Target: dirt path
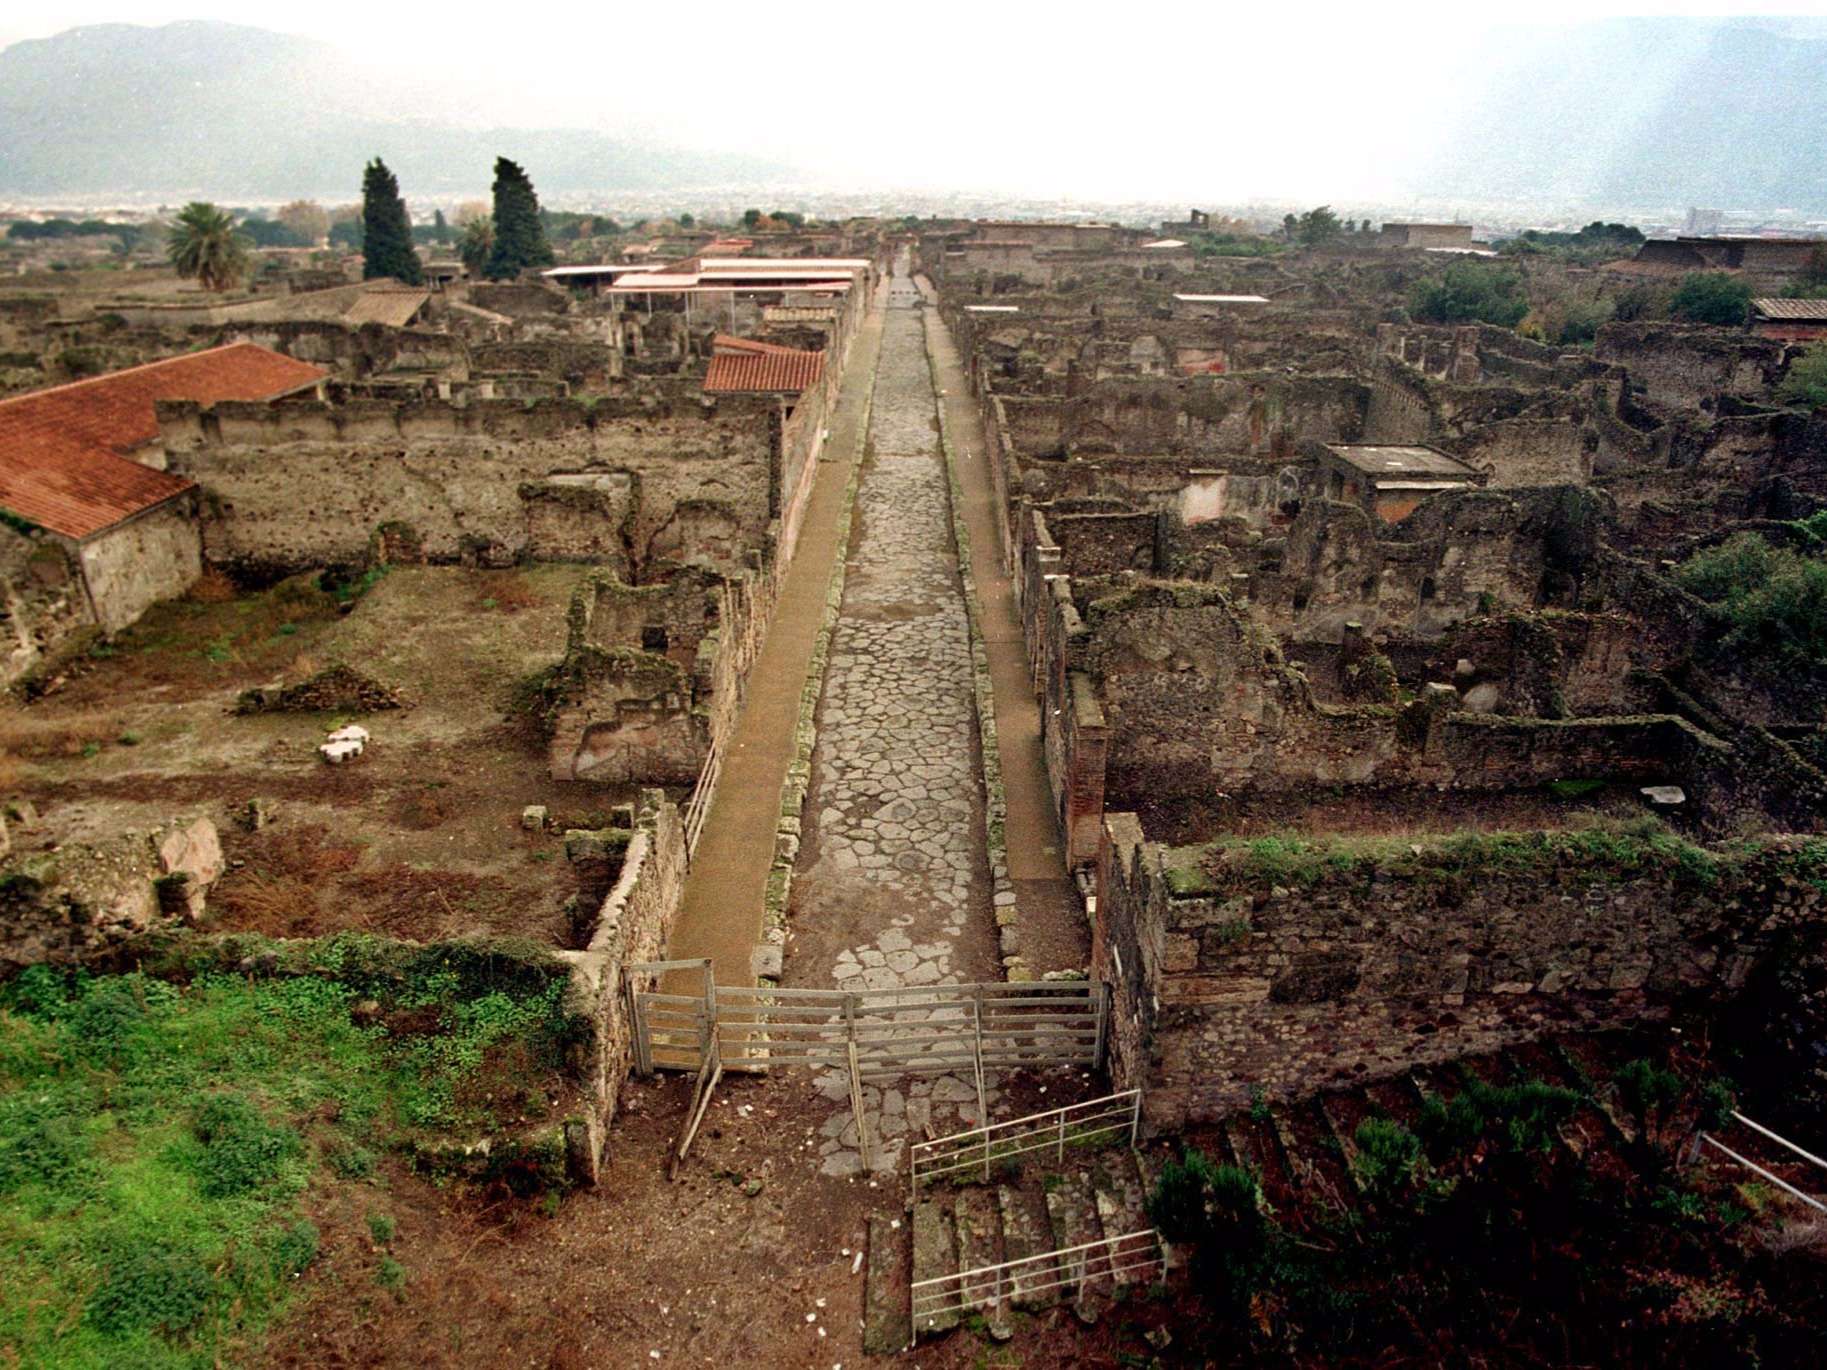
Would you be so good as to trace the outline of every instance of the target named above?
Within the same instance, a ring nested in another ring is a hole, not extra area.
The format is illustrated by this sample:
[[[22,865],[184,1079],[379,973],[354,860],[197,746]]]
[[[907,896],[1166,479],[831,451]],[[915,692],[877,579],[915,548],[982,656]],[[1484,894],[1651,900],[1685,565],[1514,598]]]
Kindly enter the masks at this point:
[[[761,652],[747,680],[745,700],[685,888],[684,898],[666,955],[672,959],[712,958],[718,983],[753,985],[751,957],[762,936],[764,895],[774,852],[780,791],[792,753],[801,692],[823,612],[830,571],[847,531],[841,516],[844,489],[863,448],[863,425],[883,331],[883,300],[875,300],[856,338],[798,542]],[[680,992],[695,992],[695,982],[678,986]]]
[[[971,566],[992,680],[997,735],[1007,807],[1006,832],[1010,880],[1016,891],[1022,954],[1036,973],[1088,967],[1091,935],[1076,888],[1068,874],[1042,750],[1039,709],[1028,670],[1023,632],[1010,576],[1002,560],[997,525],[1003,512],[996,508],[980,414],[971,401],[963,368],[950,332],[935,309],[927,311],[927,339],[958,464],[964,514],[972,545]]]

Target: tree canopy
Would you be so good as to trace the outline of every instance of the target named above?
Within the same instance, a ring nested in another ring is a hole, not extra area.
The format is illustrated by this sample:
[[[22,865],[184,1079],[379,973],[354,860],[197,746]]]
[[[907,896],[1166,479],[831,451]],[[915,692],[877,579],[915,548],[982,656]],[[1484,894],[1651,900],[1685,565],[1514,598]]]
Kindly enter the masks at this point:
[[[299,200],[283,205],[276,213],[274,217],[310,245],[314,245],[327,236],[330,224],[329,216],[322,206],[313,201]]]
[[[488,279],[498,281],[515,279],[527,268],[551,265],[556,259],[547,239],[541,220],[539,203],[533,185],[521,166],[507,158],[497,158],[493,186],[493,242],[483,273]]]
[[[1827,406],[1827,343],[1816,343],[1792,363],[1778,389],[1778,396],[1786,402],[1816,408]]]
[[[230,214],[217,206],[206,202],[190,202],[179,214],[168,235],[168,258],[182,278],[195,278],[207,290],[226,290],[238,283],[246,271],[248,260],[246,239],[236,227]]]
[[[1685,321],[1723,326],[1744,325],[1751,298],[1751,288],[1742,280],[1723,272],[1696,272],[1684,277],[1670,299],[1671,316]]]
[[[392,278],[413,286],[423,282],[423,270],[413,246],[411,225],[395,176],[378,157],[364,169],[362,223],[363,279]]]
[[[1491,262],[1464,260],[1449,265],[1441,276],[1417,282],[1410,293],[1410,309],[1414,317],[1424,322],[1443,324],[1482,322],[1509,328],[1515,327],[1529,310],[1518,272],[1510,268]]]

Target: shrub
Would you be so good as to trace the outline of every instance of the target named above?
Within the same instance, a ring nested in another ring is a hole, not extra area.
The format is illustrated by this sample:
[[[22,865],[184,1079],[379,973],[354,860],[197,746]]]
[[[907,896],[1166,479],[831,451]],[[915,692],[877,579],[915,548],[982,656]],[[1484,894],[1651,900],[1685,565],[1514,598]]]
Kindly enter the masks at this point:
[[[1697,272],[1684,276],[1670,300],[1671,312],[1675,318],[1692,322],[1725,326],[1741,326],[1745,321],[1751,298],[1751,289],[1744,281],[1722,272]]]
[[[1805,405],[1812,409],[1827,405],[1827,343],[1816,343],[1791,365],[1777,391],[1778,398],[1788,403]]]
[[[1558,1129],[1580,1104],[1580,1094],[1533,1078],[1515,1085],[1494,1086],[1472,1078],[1450,1102],[1430,1093],[1425,1100],[1417,1123],[1420,1132],[1434,1150],[1448,1154],[1462,1154],[1481,1142],[1516,1155],[1547,1152],[1556,1145]]]
[[[193,1130],[203,1149],[195,1164],[201,1192],[207,1197],[226,1197],[249,1192],[278,1177],[286,1162],[302,1152],[302,1138],[290,1126],[269,1124],[245,1097],[224,1093],[211,1098],[198,1113]]]
[[[215,1287],[208,1267],[197,1251],[140,1237],[117,1237],[107,1245],[102,1262],[105,1274],[86,1306],[86,1318],[101,1331],[117,1335],[141,1331],[182,1332],[195,1324],[203,1316]]]
[[[1406,1128],[1389,1119],[1373,1117],[1361,1121],[1354,1134],[1357,1150],[1352,1162],[1358,1180],[1374,1200],[1387,1204],[1405,1199],[1415,1187],[1421,1162],[1421,1140]]]
[[[1214,1165],[1202,1152],[1189,1147],[1179,1160],[1167,1162],[1147,1203],[1149,1217],[1167,1240],[1190,1246],[1196,1267],[1235,1301],[1243,1302],[1264,1277],[1264,1259],[1270,1231],[1258,1182],[1253,1172],[1233,1165]]]
[[[1688,558],[1674,573],[1678,585],[1710,603],[1721,634],[1720,647],[1741,659],[1791,665],[1818,665],[1827,661],[1827,562],[1784,548],[1772,547],[1761,534],[1745,531]]]
[[[1417,282],[1410,294],[1410,310],[1414,317],[1425,322],[1444,324],[1482,322],[1509,328],[1515,327],[1529,310],[1523,293],[1520,274],[1512,268],[1494,263],[1467,260],[1452,263],[1441,276]]]
[[[1681,1085],[1678,1075],[1641,1057],[1628,1063],[1617,1073],[1616,1080],[1620,1094],[1637,1127],[1640,1137],[1647,1139],[1652,1132],[1660,1127],[1668,1112],[1681,1095]]]

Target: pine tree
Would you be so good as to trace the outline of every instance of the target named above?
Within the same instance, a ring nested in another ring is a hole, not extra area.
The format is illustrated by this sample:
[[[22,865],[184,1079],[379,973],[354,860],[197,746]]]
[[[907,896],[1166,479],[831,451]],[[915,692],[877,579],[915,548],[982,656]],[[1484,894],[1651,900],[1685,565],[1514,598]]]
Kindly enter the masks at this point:
[[[484,272],[489,281],[515,280],[525,268],[551,265],[556,260],[542,225],[538,200],[532,184],[521,167],[509,159],[499,158],[495,165],[493,217],[494,241]]]
[[[412,242],[410,221],[395,177],[378,157],[363,170],[363,227],[364,279],[390,277],[411,285],[423,284],[423,272]]]

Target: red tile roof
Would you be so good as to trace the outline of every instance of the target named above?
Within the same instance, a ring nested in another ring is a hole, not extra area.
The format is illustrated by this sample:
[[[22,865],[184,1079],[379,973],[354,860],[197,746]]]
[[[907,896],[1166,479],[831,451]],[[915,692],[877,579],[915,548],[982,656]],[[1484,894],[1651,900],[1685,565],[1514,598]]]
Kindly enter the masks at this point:
[[[265,400],[317,382],[327,374],[323,369],[248,343],[236,343],[0,400],[0,506],[53,532],[82,539],[192,488],[192,481],[130,461],[127,454],[157,439],[156,401],[187,400],[210,405],[223,400]]]
[[[817,383],[822,375],[823,353],[771,347],[765,352],[720,352],[710,359],[704,384],[705,393],[800,393]]]

